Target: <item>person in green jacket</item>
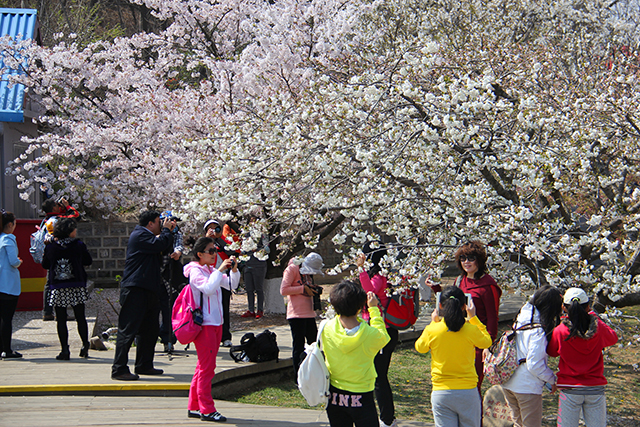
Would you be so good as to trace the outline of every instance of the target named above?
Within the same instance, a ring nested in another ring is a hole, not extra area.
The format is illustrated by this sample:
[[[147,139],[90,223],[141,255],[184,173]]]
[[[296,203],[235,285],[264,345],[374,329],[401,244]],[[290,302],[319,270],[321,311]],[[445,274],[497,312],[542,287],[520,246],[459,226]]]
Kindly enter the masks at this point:
[[[342,281],[331,290],[330,301],[338,316],[328,321],[322,332],[322,340],[325,359],[330,375],[330,397],[327,406],[327,416],[332,427],[364,427],[377,426],[379,422],[374,399],[376,372],[374,364],[374,357],[390,340],[378,306],[379,302],[373,291],[366,293],[359,284],[352,281]],[[370,322],[369,324],[357,315],[366,302],[369,308]]]

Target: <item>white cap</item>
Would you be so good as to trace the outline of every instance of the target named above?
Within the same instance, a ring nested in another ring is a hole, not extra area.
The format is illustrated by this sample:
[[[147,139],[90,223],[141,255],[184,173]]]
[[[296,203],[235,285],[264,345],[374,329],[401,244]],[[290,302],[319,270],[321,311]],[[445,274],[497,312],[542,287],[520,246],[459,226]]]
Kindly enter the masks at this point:
[[[324,274],[321,269],[324,265],[322,257],[318,253],[312,252],[305,257],[299,270],[300,274],[312,275],[313,274]]]
[[[570,304],[574,301],[578,301],[579,304],[584,304],[589,302],[589,299],[585,291],[580,288],[574,288],[570,288],[565,292],[563,300],[564,304]]]
[[[204,224],[204,231],[206,232],[208,227],[212,224],[220,225],[218,221],[211,219]]]

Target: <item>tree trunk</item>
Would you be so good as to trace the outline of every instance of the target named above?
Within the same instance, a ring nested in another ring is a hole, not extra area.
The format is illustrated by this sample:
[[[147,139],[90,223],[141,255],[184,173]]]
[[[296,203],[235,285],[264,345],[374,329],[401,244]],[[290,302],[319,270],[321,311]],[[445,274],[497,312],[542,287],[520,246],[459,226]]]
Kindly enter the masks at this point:
[[[631,306],[640,305],[640,292],[634,293],[630,293],[616,301],[612,301],[608,296],[604,295],[602,291],[600,291],[597,296],[596,301],[593,305],[594,310],[599,313],[604,312],[606,306],[609,306],[617,308],[621,308]]]

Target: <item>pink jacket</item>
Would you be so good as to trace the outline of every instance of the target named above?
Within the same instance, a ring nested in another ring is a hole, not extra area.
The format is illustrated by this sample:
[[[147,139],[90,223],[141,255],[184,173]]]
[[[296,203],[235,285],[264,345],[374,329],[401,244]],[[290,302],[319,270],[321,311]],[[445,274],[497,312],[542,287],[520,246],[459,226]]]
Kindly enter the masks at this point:
[[[287,319],[296,318],[315,318],[316,315],[313,309],[313,303],[312,298],[304,294],[304,285],[299,271],[299,267],[291,260],[283,275],[280,292],[284,296],[288,296],[287,313]]]
[[[388,286],[387,278],[379,274],[375,274],[371,279],[365,270],[364,271],[360,273],[359,277],[362,288],[367,292],[371,291],[377,296],[380,302],[380,309],[381,313],[384,313],[388,303],[389,298],[386,291]],[[370,319],[366,304],[362,311],[362,317],[365,321]]]

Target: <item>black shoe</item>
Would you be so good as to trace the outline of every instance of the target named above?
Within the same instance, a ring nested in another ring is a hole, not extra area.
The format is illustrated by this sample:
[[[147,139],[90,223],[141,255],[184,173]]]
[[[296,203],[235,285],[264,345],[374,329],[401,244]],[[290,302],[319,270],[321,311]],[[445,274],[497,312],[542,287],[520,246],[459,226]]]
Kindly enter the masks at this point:
[[[21,353],[14,351],[13,351],[6,353],[7,352],[2,352],[0,355],[2,358],[7,359],[17,358],[21,358],[23,357]]]
[[[201,416],[200,411],[196,410],[188,410],[188,418],[201,418]]]
[[[139,380],[139,375],[128,372],[125,372],[127,373],[117,374],[112,374],[111,377],[113,380],[128,381]]]
[[[83,346],[80,351],[79,356],[79,357],[84,358],[89,358],[89,357],[88,353],[90,345],[88,342],[87,344],[83,345]]]
[[[164,352],[170,354],[173,352],[173,348],[174,348],[172,343],[170,341],[169,343],[165,343],[163,344],[164,348]]]
[[[56,360],[70,360],[70,353],[68,352],[61,352],[60,354],[56,356]]]
[[[225,422],[228,420],[223,415],[216,411],[216,412],[209,414],[201,414],[200,419],[203,421],[221,422]]]
[[[152,368],[150,369],[142,371],[136,370],[135,369],[135,373],[139,375],[162,375],[164,371],[161,369]]]
[[[55,320],[55,316],[52,314],[44,314],[43,317],[43,321],[51,321]]]

